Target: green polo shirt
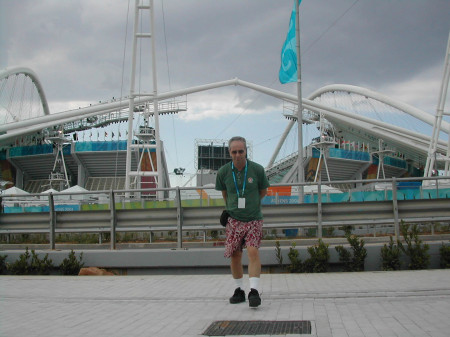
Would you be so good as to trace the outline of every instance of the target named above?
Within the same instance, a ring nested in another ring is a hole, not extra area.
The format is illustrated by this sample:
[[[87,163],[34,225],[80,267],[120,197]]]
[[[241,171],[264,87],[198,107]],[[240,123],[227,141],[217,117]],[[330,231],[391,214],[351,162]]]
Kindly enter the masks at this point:
[[[247,222],[254,220],[259,220],[264,219],[261,210],[261,205],[260,190],[263,190],[270,186],[263,167],[260,164],[247,160],[247,174],[245,188],[243,196],[245,199],[245,208],[238,208],[238,194],[233,177],[233,171],[234,171],[237,185],[239,193],[239,197],[242,197],[245,173],[245,167],[240,171],[237,170],[235,166],[233,170],[232,168],[231,162],[228,163],[221,167],[217,173],[215,189],[221,191],[226,191],[227,193],[226,207],[231,217],[240,221]]]

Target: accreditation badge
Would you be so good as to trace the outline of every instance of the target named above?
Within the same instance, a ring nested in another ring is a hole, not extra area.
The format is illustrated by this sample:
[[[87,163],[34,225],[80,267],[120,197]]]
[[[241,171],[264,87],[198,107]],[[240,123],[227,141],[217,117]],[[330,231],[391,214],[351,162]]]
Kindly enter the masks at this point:
[[[245,208],[245,198],[238,198],[238,208],[242,209]]]

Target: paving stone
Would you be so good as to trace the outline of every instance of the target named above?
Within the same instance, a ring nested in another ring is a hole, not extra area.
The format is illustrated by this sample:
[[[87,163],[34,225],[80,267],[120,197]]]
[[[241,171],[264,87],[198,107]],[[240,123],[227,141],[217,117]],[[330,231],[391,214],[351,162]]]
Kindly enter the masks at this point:
[[[28,276],[0,276],[0,336],[12,337],[21,336],[163,336],[200,336],[212,322],[219,320],[311,320],[313,335],[324,337],[357,336],[369,337],[392,336],[447,336],[450,329],[448,314],[450,310],[450,270],[306,274],[262,274],[262,305],[256,309],[248,308],[248,302],[232,305],[227,302],[235,287],[230,275],[169,275],[96,277]]]

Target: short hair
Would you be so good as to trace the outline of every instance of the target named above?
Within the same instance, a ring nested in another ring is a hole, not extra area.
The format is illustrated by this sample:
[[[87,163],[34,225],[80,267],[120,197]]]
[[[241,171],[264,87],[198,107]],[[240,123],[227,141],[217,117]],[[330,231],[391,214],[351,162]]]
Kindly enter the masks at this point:
[[[244,137],[239,136],[235,136],[233,137],[229,140],[228,145],[229,149],[231,147],[231,143],[234,141],[239,141],[244,143],[244,144],[245,149],[247,149],[246,140]]]

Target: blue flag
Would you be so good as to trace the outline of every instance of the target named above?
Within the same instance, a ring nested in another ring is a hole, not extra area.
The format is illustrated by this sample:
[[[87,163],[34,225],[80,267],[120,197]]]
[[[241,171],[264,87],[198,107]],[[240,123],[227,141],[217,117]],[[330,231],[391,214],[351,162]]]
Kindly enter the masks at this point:
[[[282,48],[281,55],[281,64],[279,74],[279,79],[282,84],[290,82],[297,82],[297,63],[296,40],[296,1],[294,0],[294,4],[290,19],[289,28],[285,42]],[[300,5],[301,0],[299,0]]]

